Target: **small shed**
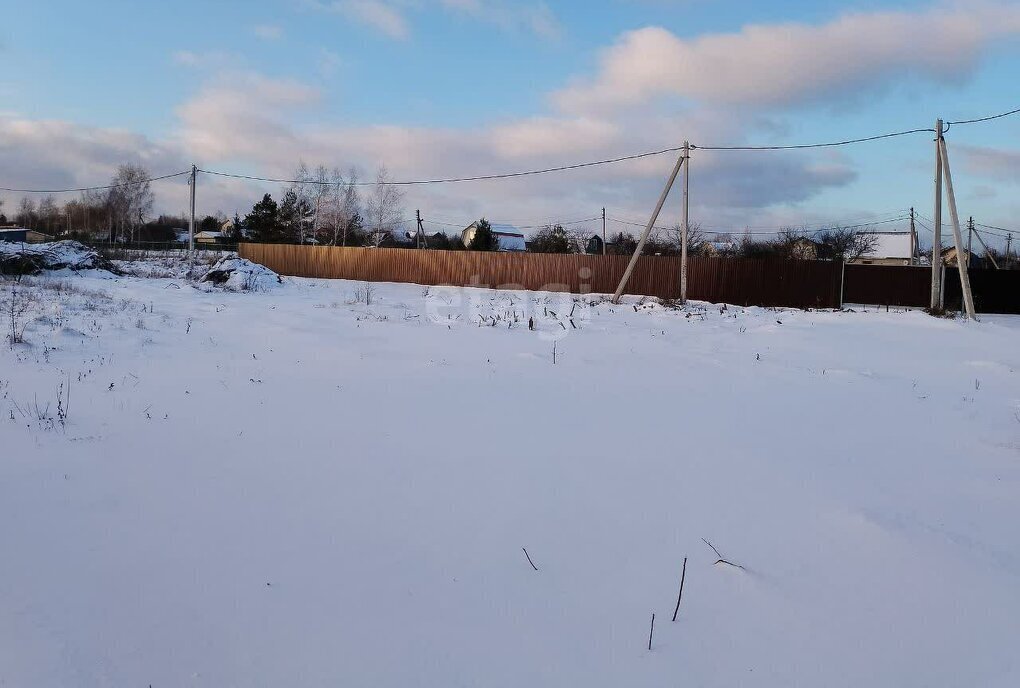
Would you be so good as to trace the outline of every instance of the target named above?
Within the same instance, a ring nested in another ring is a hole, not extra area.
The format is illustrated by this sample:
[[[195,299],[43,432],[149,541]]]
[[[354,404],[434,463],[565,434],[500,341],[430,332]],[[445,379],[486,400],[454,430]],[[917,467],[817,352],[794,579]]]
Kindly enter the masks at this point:
[[[13,227],[0,227],[0,241],[16,243],[44,243],[52,241],[54,237],[50,235],[34,230],[26,228]]]

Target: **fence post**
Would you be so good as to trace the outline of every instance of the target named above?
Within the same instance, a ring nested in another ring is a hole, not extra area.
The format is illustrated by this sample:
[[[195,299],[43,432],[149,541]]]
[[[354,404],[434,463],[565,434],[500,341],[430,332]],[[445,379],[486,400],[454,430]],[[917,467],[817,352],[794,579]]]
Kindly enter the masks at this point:
[[[842,260],[841,265],[841,279],[840,284],[839,307],[841,311],[844,305],[845,281],[845,274],[846,262]]]

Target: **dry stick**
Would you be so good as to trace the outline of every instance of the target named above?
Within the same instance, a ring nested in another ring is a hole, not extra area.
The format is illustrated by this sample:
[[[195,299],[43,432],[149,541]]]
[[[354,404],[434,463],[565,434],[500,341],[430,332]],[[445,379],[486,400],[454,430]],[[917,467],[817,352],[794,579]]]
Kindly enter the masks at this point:
[[[522,549],[526,555],[527,559],[532,566],[535,571],[538,571],[537,567],[536,567],[531,559],[529,554],[528,554],[526,549],[522,547]]]
[[[723,558],[720,552],[716,549],[714,545],[702,537],[703,542],[711,548],[715,553],[718,558],[713,564],[714,565],[721,563],[737,568],[744,570],[746,570],[744,566],[731,562]]]
[[[654,625],[655,615],[656,614],[652,613],[651,621],[651,625],[648,643],[648,650],[651,651],[652,647],[652,638],[654,630]]]
[[[672,620],[675,623],[677,616],[681,602],[686,569],[687,557],[684,558],[682,573],[677,603]]]

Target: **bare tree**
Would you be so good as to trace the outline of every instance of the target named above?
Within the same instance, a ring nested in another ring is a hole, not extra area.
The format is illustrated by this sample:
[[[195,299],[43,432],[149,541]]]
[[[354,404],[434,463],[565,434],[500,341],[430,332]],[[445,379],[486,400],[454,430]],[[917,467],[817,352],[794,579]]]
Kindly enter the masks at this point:
[[[136,230],[144,223],[147,216],[151,214],[154,202],[149,173],[145,168],[139,165],[120,165],[112,180],[107,200],[112,223],[111,232],[117,231],[122,238],[127,232],[133,241]]]
[[[29,229],[35,229],[37,215],[34,201],[28,197],[22,197],[19,202],[18,211],[15,219],[17,224]]]
[[[384,167],[380,167],[377,172],[376,179],[366,203],[366,210],[368,223],[373,232],[372,242],[375,246],[379,246],[385,235],[393,230],[399,223],[403,215],[404,193],[392,183],[388,170]]]
[[[321,240],[333,245],[347,245],[348,235],[353,230],[360,229],[361,222],[360,209],[360,199],[357,189],[357,172],[352,168],[345,179],[339,168],[334,168],[329,175],[329,185],[323,200],[322,217],[319,225]]]
[[[703,254],[707,249],[707,240],[704,233],[701,229],[700,224],[695,222],[688,225],[688,255],[695,256]],[[683,230],[679,223],[666,230],[659,230],[657,233],[661,242],[669,247],[669,253],[681,254]]]
[[[849,227],[835,227],[823,231],[817,235],[818,259],[836,260],[848,263],[853,262],[874,250],[878,242],[878,238],[874,233],[862,232],[857,229]]]

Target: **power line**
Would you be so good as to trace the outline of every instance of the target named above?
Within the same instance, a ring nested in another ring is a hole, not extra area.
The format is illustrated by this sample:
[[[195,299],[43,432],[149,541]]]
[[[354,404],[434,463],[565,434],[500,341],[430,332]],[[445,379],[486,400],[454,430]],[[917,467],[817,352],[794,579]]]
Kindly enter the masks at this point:
[[[972,119],[947,122],[945,123],[949,125],[963,125],[984,122],[1002,118],[1020,113],[1020,108],[994,115]]]
[[[827,223],[822,227],[811,232],[806,232],[805,236],[814,236],[831,228],[856,229],[875,226],[909,220],[909,215],[884,220],[857,224]],[[703,233],[736,236],[750,235],[754,236],[777,235],[788,231],[797,233],[799,228],[795,226],[779,227],[769,231],[748,231],[744,229],[738,229],[731,231],[715,230],[707,228],[702,229]],[[606,217],[608,219],[621,224],[638,227],[645,227],[647,224],[614,217]],[[652,229],[669,231],[674,228],[656,226]]]
[[[95,186],[64,189],[25,189],[0,187],[0,191],[19,193],[43,193],[47,194],[56,193],[87,192],[85,191],[104,190],[134,186],[181,176],[190,174],[190,170],[129,182],[99,186]]]
[[[832,142],[805,144],[777,145],[764,146],[746,145],[713,146],[691,145],[693,149],[717,151],[735,151],[788,150],[835,147],[867,142],[927,132],[934,133],[935,129],[927,128],[915,129],[860,138]]]
[[[582,163],[578,163],[541,169],[515,172],[474,176],[387,182],[393,186],[404,186],[442,184],[491,180],[523,177],[611,164],[661,155],[682,150],[682,147],[674,147],[659,150]],[[331,187],[334,182],[321,182],[314,180],[296,180],[269,178],[212,171],[201,169],[198,172],[219,176],[274,183],[326,185]],[[375,186],[377,182],[355,182],[355,186]]]
[[[605,165],[657,156],[682,151],[683,147],[678,146],[595,161],[562,165],[548,168],[495,174],[387,182],[394,186],[409,186],[456,183],[517,178]],[[764,151],[797,150],[838,147],[922,133],[935,133],[933,128],[918,128],[865,137],[838,141],[804,144],[772,145],[691,145],[691,149],[714,151]],[[19,193],[68,193],[119,188],[177,177],[189,174],[188,170],[171,174],[126,183],[63,189],[27,189],[0,187],[0,191]],[[331,187],[336,182],[274,178],[198,169],[202,173],[222,177],[281,184],[306,184]],[[1020,108],[995,115],[946,123],[950,125],[963,125],[991,121],[1020,113]],[[354,182],[354,186],[375,186],[376,182]]]

